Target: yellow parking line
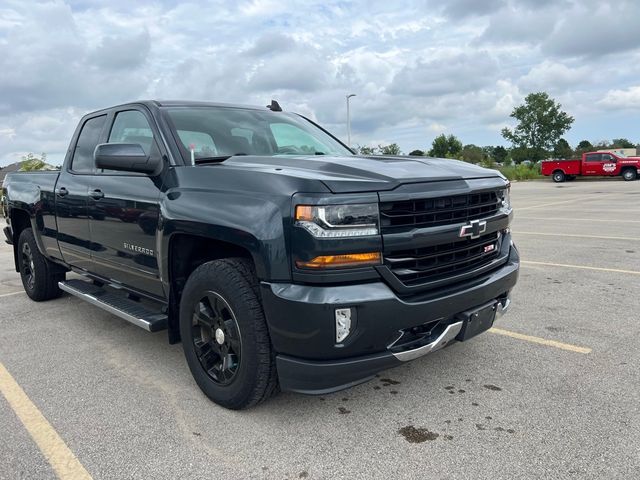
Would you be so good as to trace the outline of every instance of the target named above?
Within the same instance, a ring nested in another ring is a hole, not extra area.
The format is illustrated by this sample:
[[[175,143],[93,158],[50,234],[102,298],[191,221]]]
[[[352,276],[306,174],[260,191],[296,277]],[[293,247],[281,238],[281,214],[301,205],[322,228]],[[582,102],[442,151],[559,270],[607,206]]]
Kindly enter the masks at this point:
[[[55,472],[58,478],[62,480],[73,479],[88,479],[92,478],[47,420],[32,402],[4,366],[0,362],[0,391],[4,396]]]
[[[494,327],[493,327],[487,331],[496,334],[506,336],[517,339],[548,346],[577,353],[588,354],[592,352],[591,348],[581,347],[565,343],[533,336],[531,336]]]
[[[531,261],[525,260],[520,262],[525,265],[536,265],[558,267],[570,268],[600,271],[619,273],[623,273],[636,275],[640,275],[640,271],[617,269],[607,268],[586,266],[580,265],[562,264],[547,262]]]
[[[517,219],[520,220],[538,220],[547,221],[545,220],[554,221],[576,221],[593,222],[634,223],[640,223],[640,220],[613,219],[598,219],[580,218],[558,217],[539,217],[519,216],[518,214]]]
[[[13,292],[4,294],[0,294],[0,298],[5,297],[11,296],[23,293],[26,293],[23,291],[16,291],[18,292]]]
[[[576,234],[552,233],[533,232],[521,231],[514,228],[514,233],[519,234],[530,235],[553,236],[565,237],[584,238],[602,239],[611,240],[637,241],[640,241],[640,238],[636,237],[629,237],[607,236],[586,235]]]

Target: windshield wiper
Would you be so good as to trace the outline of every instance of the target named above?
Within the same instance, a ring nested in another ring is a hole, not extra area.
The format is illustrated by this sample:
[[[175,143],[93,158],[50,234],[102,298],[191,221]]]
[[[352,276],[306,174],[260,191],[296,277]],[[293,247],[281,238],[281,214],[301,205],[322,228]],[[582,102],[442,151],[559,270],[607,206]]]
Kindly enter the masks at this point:
[[[208,163],[213,163],[222,162],[230,158],[235,155],[222,155],[224,156],[220,156],[200,157],[195,159],[195,164]]]

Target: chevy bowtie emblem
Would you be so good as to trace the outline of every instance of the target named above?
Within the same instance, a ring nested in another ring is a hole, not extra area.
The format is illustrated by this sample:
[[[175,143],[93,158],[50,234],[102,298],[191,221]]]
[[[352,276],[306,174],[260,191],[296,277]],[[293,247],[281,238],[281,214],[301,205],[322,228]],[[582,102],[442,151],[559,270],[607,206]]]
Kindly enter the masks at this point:
[[[473,220],[470,223],[461,227],[459,235],[461,238],[468,237],[472,239],[480,238],[480,235],[486,231],[487,221]]]

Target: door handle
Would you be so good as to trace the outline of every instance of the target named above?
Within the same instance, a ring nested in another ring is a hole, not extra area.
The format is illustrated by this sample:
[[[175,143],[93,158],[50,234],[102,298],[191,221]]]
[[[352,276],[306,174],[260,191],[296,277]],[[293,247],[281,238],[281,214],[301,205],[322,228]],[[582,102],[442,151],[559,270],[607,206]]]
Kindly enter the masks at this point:
[[[104,197],[104,193],[99,189],[96,189],[91,191],[90,190],[89,195],[90,197],[96,200],[98,200]]]
[[[61,187],[57,189],[56,189],[55,193],[60,197],[64,197],[65,196],[69,193],[67,189],[65,187]]]

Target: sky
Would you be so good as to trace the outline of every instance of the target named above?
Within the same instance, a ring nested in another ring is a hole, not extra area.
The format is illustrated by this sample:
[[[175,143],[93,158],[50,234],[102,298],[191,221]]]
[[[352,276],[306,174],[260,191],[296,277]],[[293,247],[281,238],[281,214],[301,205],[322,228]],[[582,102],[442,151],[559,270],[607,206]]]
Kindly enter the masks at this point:
[[[539,0],[360,1],[308,0],[169,1],[94,0],[33,2],[28,0],[0,0],[0,166],[19,160],[26,152],[47,153],[50,164],[61,164],[79,117],[93,110],[139,99],[178,99],[264,105],[276,98],[285,110],[308,115],[346,142],[346,95],[351,93],[352,145],[399,144],[403,152],[429,148],[434,137],[442,133],[457,135],[464,144],[509,146],[500,134],[501,127],[514,125],[509,113],[531,92],[547,91],[576,121],[565,137],[574,146],[583,138],[593,142],[622,137],[640,143],[640,0]]]

